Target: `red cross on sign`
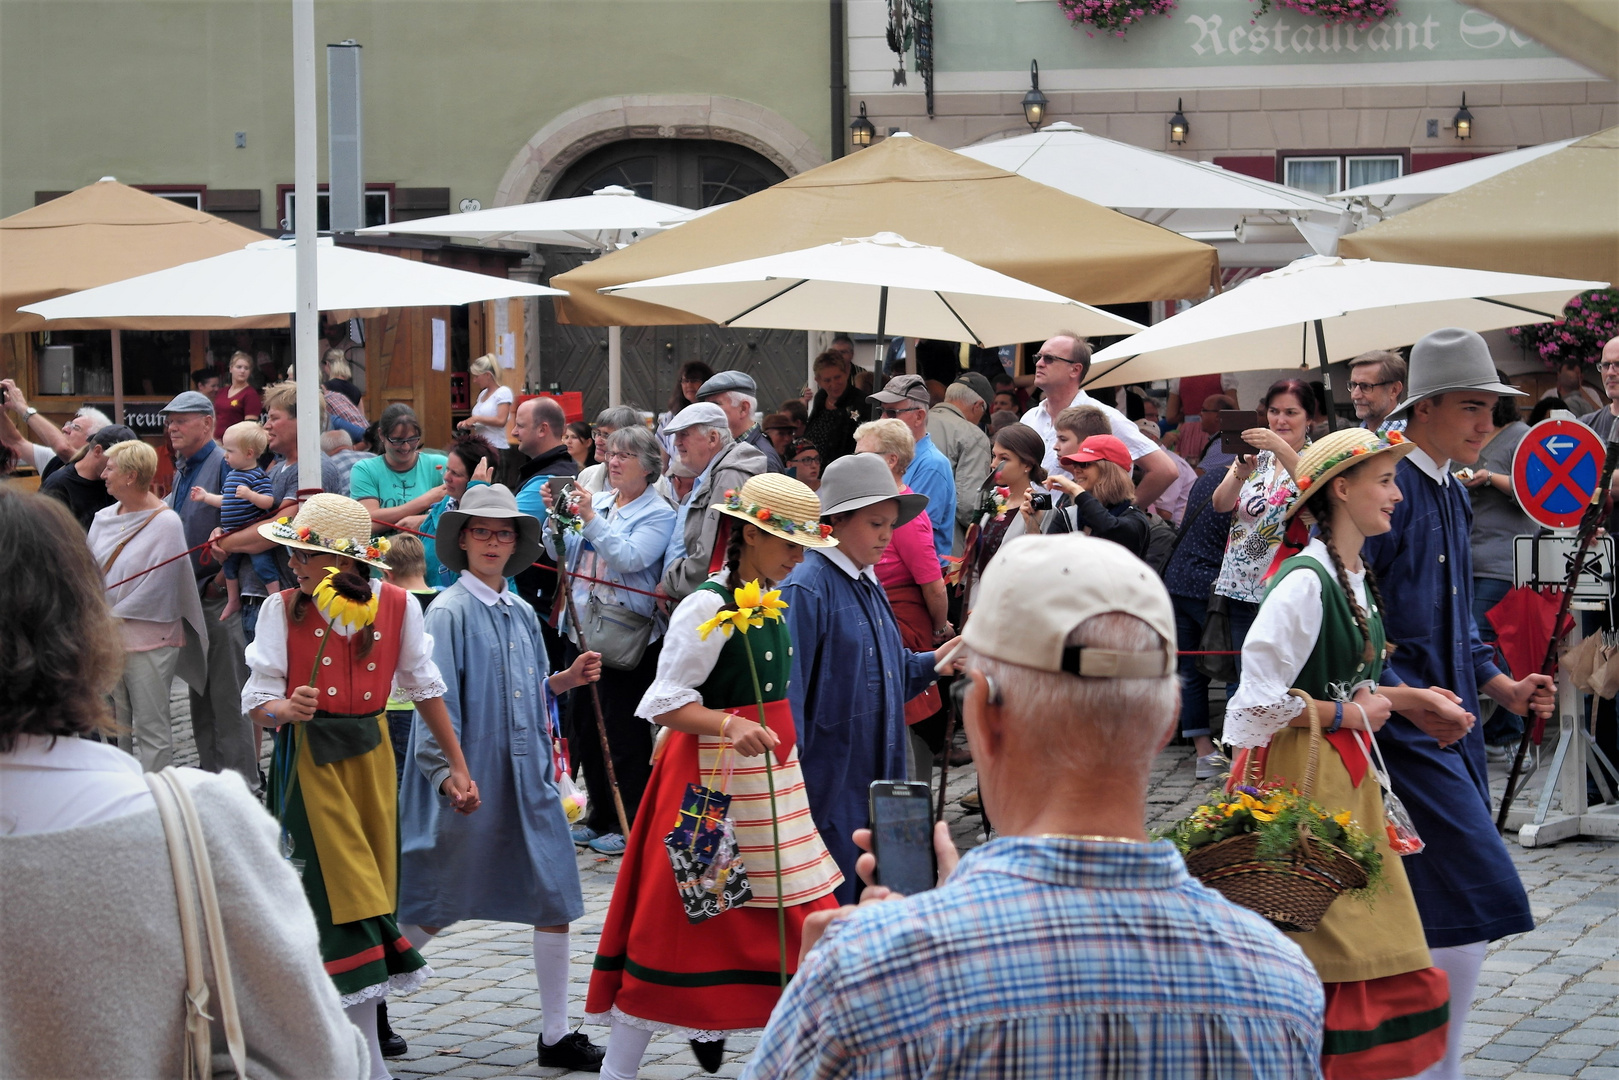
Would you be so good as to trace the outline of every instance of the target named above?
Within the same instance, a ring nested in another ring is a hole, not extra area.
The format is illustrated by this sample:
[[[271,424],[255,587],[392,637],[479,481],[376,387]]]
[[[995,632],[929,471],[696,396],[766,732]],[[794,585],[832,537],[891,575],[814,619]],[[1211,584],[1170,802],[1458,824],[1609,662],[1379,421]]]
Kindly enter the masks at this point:
[[[1512,466],[1513,490],[1524,512],[1533,520],[1549,528],[1564,529],[1577,527],[1600,482],[1605,454],[1604,444],[1591,428],[1576,421],[1552,419],[1535,425],[1524,437],[1514,454]]]

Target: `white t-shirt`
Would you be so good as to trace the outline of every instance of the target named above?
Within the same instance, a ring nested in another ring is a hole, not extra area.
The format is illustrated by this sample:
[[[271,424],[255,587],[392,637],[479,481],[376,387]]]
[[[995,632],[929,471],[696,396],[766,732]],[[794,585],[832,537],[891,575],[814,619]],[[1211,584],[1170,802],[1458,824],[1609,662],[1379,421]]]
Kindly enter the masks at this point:
[[[44,470],[57,455],[49,446],[31,443],[35,471],[43,475]]]
[[[1108,417],[1113,435],[1121,440],[1129,451],[1133,461],[1161,449],[1143,434],[1138,427],[1121,412],[1080,390],[1066,407],[1088,406],[1099,409]],[[1055,449],[1056,431],[1051,415],[1042,401],[1027,411],[1022,418],[1022,423],[1031,427],[1040,434],[1046,445],[1046,454],[1042,464],[1047,473],[1068,477],[1071,473],[1058,463]]]
[[[511,404],[514,400],[512,388],[501,384],[492,391],[486,389],[481,391],[478,399],[471,411],[471,417],[476,420],[487,418],[490,422],[481,422],[474,425],[473,432],[498,450],[504,449],[509,445],[504,424],[497,424],[492,422],[498,415],[500,404]]]

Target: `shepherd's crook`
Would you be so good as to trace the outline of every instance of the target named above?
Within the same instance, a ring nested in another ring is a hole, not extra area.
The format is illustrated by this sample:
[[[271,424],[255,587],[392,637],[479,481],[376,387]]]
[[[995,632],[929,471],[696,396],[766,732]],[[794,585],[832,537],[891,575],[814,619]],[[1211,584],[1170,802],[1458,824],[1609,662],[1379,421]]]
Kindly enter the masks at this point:
[[[601,744],[604,765],[622,835],[628,840],[630,829],[615,772],[603,710],[600,703],[598,685],[591,681],[588,685]],[[578,618],[568,573],[564,568],[565,558],[557,565],[558,587],[562,590],[565,600],[567,616],[577,635],[581,653],[590,651],[583,626]]]

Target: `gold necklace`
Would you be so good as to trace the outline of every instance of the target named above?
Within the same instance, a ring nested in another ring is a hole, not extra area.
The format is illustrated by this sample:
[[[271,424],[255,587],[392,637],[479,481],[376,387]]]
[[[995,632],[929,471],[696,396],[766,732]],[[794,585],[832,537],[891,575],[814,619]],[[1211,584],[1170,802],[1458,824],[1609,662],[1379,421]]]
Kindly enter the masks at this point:
[[[1036,837],[1043,839],[1063,839],[1093,842],[1140,845],[1151,842],[1118,836],[1087,834],[1042,833]]]

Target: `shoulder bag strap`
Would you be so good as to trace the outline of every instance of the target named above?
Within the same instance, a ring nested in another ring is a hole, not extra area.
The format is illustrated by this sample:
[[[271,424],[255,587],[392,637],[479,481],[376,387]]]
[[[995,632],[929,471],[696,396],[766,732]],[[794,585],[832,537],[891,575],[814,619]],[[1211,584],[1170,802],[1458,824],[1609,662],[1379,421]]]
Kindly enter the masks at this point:
[[[169,507],[165,506],[155,510],[131,533],[118,544],[100,568],[104,578],[125,548],[158,516]]]
[[[183,1080],[199,1080],[211,1076],[211,1037],[207,1007],[209,994],[203,965],[201,941],[199,937],[191,867],[182,836],[183,826],[169,786],[157,774],[149,773],[144,776],[153,796],[164,832],[175,888],[184,957],[186,988]]]

